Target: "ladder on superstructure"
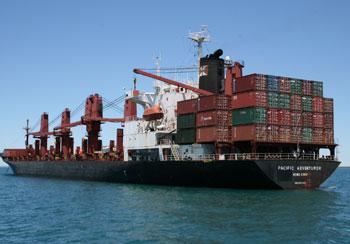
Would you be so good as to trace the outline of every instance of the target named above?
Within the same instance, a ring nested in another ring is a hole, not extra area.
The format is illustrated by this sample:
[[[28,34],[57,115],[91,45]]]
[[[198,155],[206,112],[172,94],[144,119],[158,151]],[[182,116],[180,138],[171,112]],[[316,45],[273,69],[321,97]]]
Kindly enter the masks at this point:
[[[172,154],[175,160],[176,161],[180,160],[180,158],[179,145],[175,144],[171,141],[170,142],[170,146]]]

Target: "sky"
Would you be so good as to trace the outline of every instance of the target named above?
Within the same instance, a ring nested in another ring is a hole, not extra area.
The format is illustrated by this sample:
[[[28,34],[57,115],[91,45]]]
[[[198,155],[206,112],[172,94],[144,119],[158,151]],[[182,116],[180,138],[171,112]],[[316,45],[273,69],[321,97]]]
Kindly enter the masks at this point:
[[[307,1],[303,0],[285,1],[234,1],[163,1],[90,1],[4,0],[0,0],[0,89],[1,93],[0,152],[5,148],[23,147],[24,143],[24,130],[25,121],[28,117],[32,125],[38,120],[42,112],[49,112],[49,120],[56,117],[66,106],[74,110],[89,94],[98,93],[109,100],[115,99],[123,94],[123,89],[132,88],[132,80],[137,77],[139,90],[152,90],[152,81],[135,75],[132,71],[135,67],[151,68],[155,66],[154,57],[161,54],[161,67],[189,66],[196,64],[195,47],[187,38],[188,31],[198,31],[201,25],[207,25],[213,40],[204,46],[204,53],[208,53],[220,48],[234,60],[244,60],[245,64],[244,74],[260,73],[294,77],[324,81],[324,95],[335,99],[335,138],[339,146],[337,151],[343,166],[350,166],[350,132],[348,124],[350,120],[348,99],[350,92],[349,74],[350,40],[350,1]],[[102,133],[106,145],[108,140],[115,138],[115,131],[118,125],[105,124]],[[84,134],[84,128],[76,128],[72,131],[76,136],[76,143],[80,144],[80,136]],[[109,117],[121,117],[119,112],[111,110],[105,113]]]

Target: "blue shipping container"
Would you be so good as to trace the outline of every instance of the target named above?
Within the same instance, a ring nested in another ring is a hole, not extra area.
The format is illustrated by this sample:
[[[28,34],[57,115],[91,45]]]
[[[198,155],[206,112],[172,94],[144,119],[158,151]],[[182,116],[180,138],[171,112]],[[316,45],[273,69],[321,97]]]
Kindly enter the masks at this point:
[[[269,91],[279,91],[279,81],[277,77],[274,77],[268,76],[267,81],[267,86]]]

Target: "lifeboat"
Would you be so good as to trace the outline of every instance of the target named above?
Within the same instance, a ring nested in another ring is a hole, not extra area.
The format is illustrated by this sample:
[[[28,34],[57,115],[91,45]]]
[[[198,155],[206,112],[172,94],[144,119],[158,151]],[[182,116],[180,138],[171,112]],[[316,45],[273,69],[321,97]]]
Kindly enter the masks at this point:
[[[144,110],[143,118],[147,121],[162,119],[164,116],[164,114],[159,104],[158,104]]]

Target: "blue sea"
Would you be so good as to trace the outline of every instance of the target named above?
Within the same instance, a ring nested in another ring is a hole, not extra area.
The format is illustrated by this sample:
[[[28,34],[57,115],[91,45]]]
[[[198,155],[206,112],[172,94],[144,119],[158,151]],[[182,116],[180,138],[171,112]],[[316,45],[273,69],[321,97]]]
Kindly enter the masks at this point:
[[[339,168],[319,190],[297,190],[293,191],[263,190],[247,190],[169,187],[63,180],[13,176],[8,168],[0,167],[0,243],[350,243],[350,168]]]

